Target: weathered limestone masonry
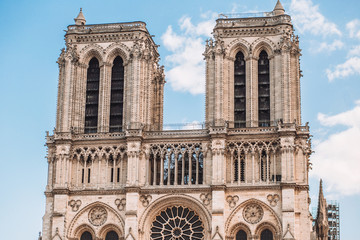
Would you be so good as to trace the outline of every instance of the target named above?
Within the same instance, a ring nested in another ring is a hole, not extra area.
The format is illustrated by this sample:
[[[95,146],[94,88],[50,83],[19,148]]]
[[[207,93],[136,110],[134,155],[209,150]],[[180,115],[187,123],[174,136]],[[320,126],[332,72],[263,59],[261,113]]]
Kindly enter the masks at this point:
[[[290,239],[303,240],[310,239],[311,223],[309,209],[308,176],[311,145],[308,125],[302,126],[300,103],[300,53],[298,37],[294,35],[291,20],[279,2],[272,12],[249,16],[222,16],[216,22],[213,39],[207,41],[204,55],[206,60],[206,129],[162,131],[164,71],[158,64],[159,58],[157,47],[143,22],[87,25],[82,12],[68,28],[65,36],[66,48],[62,50],[59,59],[59,84],[56,128],[53,135],[47,135],[48,182],[46,188],[46,210],[43,219],[42,240],[102,240],[134,239],[139,240],[162,239],[249,240]]]

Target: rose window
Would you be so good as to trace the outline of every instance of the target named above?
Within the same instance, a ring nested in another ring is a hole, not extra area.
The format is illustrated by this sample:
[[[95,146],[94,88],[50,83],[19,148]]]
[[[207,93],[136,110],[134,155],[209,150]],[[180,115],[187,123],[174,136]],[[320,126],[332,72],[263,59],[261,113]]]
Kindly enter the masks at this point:
[[[204,239],[204,227],[202,222],[200,218],[193,210],[179,206],[173,206],[175,207],[170,207],[165,210],[161,211],[159,215],[155,219],[152,224],[151,229],[151,239],[154,240],[200,240]]]

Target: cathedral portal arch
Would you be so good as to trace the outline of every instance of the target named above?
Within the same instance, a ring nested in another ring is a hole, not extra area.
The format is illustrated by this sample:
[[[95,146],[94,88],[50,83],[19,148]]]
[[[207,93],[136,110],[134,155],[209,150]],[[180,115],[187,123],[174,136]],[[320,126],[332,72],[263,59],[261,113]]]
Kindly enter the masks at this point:
[[[115,209],[108,205],[104,203],[97,201],[89,204],[79,211],[71,221],[67,233],[67,237],[71,239],[71,238],[80,239],[81,234],[86,231],[89,231],[94,237],[100,234],[106,234],[108,229],[110,231],[112,230],[118,233],[123,233],[124,225],[124,221]],[[100,208],[104,213],[105,217],[94,220],[91,219],[91,213],[95,208]],[[123,236],[122,234],[118,236]]]
[[[169,195],[161,197],[148,206],[140,218],[139,223],[139,228],[140,238],[138,239],[145,240],[150,240],[151,228],[152,224],[156,218],[160,213],[168,208],[174,207],[187,208],[192,211],[201,219],[204,229],[204,239],[208,239],[210,235],[211,223],[211,216],[208,210],[196,199],[192,197],[183,195]]]
[[[277,236],[281,236],[282,228],[281,222],[275,211],[269,206],[265,203],[259,200],[253,198],[243,202],[233,210],[227,219],[225,223],[225,233],[228,239],[235,239],[230,237],[236,235],[236,230],[241,228],[241,226],[248,226],[248,230],[253,234],[257,234],[260,230],[260,235],[262,230],[268,229],[273,232],[276,240]],[[244,215],[244,209],[251,205],[259,206],[262,210],[262,214],[258,221],[250,221],[249,225],[244,222],[249,222]]]

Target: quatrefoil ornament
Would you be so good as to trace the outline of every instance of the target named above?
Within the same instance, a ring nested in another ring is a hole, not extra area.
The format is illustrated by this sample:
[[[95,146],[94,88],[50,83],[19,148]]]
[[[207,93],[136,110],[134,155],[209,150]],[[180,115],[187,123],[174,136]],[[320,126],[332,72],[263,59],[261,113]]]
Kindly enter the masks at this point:
[[[119,211],[121,211],[125,209],[126,203],[126,199],[124,198],[120,199],[116,199],[115,201],[115,204],[117,207]]]
[[[280,196],[278,194],[274,194],[274,195],[269,194],[267,197],[267,199],[272,207],[275,207],[280,199]]]
[[[239,197],[235,195],[233,196],[229,195],[226,199],[226,200],[229,204],[230,208],[231,208],[235,207],[237,202],[238,202],[239,198]]]
[[[70,200],[68,203],[68,204],[72,209],[73,213],[74,212],[78,211],[82,203],[81,200]]]
[[[141,195],[139,200],[141,201],[143,206],[146,207],[148,206],[152,199],[151,195]]]

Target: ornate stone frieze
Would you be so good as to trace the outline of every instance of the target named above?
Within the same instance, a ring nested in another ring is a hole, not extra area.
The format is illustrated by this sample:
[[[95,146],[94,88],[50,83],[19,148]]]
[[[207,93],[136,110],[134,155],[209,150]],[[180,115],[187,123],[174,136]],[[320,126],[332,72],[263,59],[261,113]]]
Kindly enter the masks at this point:
[[[70,200],[68,203],[68,204],[72,209],[73,213],[74,212],[78,211],[82,203],[81,200]]]
[[[269,140],[259,141],[261,140],[253,141],[229,141],[226,143],[226,147],[227,151],[231,152],[235,150],[241,152],[241,151],[248,152],[255,152],[268,151],[266,152],[272,151],[276,151],[281,148],[280,147],[279,140],[278,139],[274,140]]]
[[[99,226],[103,225],[106,221],[108,216],[108,214],[105,208],[100,206],[97,206],[93,208],[89,211],[89,214],[88,219],[91,224],[95,226]]]
[[[243,217],[246,222],[253,224],[260,222],[262,220],[264,213],[262,208],[259,204],[255,203],[250,203],[244,208],[243,213]]]
[[[119,157],[123,158],[125,153],[126,153],[126,145],[120,145],[116,146],[100,146],[94,147],[96,146],[86,147],[87,146],[81,147],[77,147],[73,148],[72,155],[73,158],[79,160],[82,158],[85,158],[90,156],[92,158],[98,157],[100,158],[104,157],[109,158],[112,154],[112,156],[115,160],[118,156]]]

